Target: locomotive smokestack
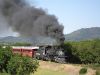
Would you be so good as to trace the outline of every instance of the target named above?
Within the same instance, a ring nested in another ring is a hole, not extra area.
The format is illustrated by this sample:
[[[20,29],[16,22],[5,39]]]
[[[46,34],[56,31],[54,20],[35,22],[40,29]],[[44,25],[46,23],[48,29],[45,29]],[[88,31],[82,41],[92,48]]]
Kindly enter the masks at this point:
[[[8,24],[8,26],[10,26],[14,31],[18,32],[21,36],[43,36],[48,37],[55,38],[60,44],[63,43],[64,39],[63,29],[63,25],[59,24],[58,20],[57,19],[54,15],[50,15],[47,13],[42,9],[41,8],[37,8],[33,6],[32,7],[28,5],[25,1],[26,0],[0,0],[0,12],[4,14],[2,14],[5,18],[6,16],[6,20]]]

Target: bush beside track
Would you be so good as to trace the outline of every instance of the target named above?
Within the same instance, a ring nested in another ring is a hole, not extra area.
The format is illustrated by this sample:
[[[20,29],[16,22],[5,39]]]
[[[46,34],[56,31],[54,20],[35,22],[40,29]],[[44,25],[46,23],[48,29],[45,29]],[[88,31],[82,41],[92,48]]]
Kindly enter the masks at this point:
[[[30,73],[34,73],[37,69],[39,65],[38,61],[35,59],[33,59],[29,57],[23,57],[17,54],[15,56],[12,52],[12,48],[11,47],[7,47],[3,48],[4,47],[0,46],[0,71],[1,73],[5,72],[11,75],[30,75]]]

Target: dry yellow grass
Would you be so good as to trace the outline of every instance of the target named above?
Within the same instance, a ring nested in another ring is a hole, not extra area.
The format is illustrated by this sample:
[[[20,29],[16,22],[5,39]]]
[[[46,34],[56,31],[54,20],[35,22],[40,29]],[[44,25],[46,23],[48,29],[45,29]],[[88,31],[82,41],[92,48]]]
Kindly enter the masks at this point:
[[[79,75],[79,70],[82,68],[81,65],[75,66],[76,65],[66,64],[62,64],[56,63],[45,61],[40,61],[40,67],[38,68],[43,69],[59,72],[63,72],[67,74],[65,75]],[[95,73],[96,71],[90,68],[88,68],[87,71],[86,75],[95,75]]]

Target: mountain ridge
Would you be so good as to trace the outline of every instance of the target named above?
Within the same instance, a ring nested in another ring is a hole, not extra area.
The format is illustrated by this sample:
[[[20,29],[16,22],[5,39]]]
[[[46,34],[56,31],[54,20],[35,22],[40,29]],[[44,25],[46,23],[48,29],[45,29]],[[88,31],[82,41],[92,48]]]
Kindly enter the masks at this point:
[[[83,28],[75,31],[69,34],[66,34],[65,37],[65,41],[77,41],[88,40],[98,38],[100,38],[100,27],[93,27],[89,28]]]
[[[26,43],[24,42],[29,43],[31,43],[33,45],[40,45],[44,44],[45,45],[49,45],[56,44],[56,40],[52,38],[48,37],[41,37],[43,36],[39,37],[34,37],[36,36],[32,37],[19,37],[7,36],[8,37],[4,37],[0,39],[0,43],[19,43],[17,42],[24,43],[22,42]]]

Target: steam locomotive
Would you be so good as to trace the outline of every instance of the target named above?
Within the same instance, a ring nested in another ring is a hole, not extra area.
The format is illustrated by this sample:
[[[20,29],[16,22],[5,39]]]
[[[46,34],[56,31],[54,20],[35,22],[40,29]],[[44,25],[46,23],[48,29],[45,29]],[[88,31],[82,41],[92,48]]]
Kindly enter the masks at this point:
[[[49,46],[40,46],[40,47],[35,53],[35,58],[45,60],[54,61],[60,63],[66,63],[67,56],[66,55],[63,49],[59,46],[51,46],[47,45]]]

